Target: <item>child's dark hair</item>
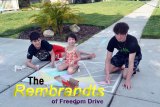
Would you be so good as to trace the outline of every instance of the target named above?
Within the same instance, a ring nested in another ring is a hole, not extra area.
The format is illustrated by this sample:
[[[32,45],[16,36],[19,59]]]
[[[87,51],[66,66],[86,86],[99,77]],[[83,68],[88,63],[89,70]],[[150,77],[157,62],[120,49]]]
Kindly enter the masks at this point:
[[[68,34],[66,38],[66,42],[67,42],[69,37],[74,38],[76,42],[77,40],[77,38],[75,34],[73,33],[69,33],[71,34]]]
[[[115,34],[127,34],[128,30],[129,30],[129,28],[128,24],[124,22],[119,22],[121,23],[117,23],[114,27],[113,30]]]
[[[40,34],[37,32],[32,32],[29,37],[30,37],[30,41],[37,40],[40,38]]]

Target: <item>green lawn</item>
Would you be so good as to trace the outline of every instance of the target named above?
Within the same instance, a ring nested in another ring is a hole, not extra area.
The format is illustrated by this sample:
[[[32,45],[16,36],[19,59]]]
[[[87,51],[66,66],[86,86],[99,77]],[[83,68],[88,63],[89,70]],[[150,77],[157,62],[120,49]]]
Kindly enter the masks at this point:
[[[82,4],[70,5],[74,8],[78,8],[79,9],[79,13],[85,20],[82,24],[86,24],[93,25],[97,26],[106,27],[110,25],[124,16],[128,14],[137,8],[143,5],[144,4],[143,2],[135,1],[113,1],[111,2],[102,2],[86,4]],[[38,11],[20,11],[18,12],[12,13],[0,14],[0,37],[11,37],[16,38],[20,32],[37,25],[30,22],[30,17],[34,14],[38,13]]]
[[[30,23],[30,18],[32,15],[37,13],[37,11],[21,11],[14,13],[0,14],[0,37],[12,37],[16,38],[18,33],[20,33],[20,32],[33,26],[34,25]]]
[[[160,38],[160,8],[156,8],[153,13],[146,25],[143,32],[142,37],[143,38],[154,38],[152,39]]]
[[[88,24],[98,26],[107,27],[116,21],[123,17],[137,8],[143,5],[143,3],[142,2],[128,1],[114,1],[110,2],[101,2],[90,4],[85,4],[81,5],[83,4],[77,5],[74,7],[79,8],[80,12],[80,15],[86,19],[86,21],[82,23],[84,24]]]

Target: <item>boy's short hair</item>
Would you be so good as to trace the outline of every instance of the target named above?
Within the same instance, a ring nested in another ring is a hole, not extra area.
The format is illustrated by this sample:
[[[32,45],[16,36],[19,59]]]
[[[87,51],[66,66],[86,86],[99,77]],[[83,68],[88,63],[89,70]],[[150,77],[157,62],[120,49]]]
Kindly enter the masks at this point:
[[[69,33],[71,34],[68,34],[66,38],[66,42],[67,42],[69,37],[74,38],[76,42],[77,40],[77,38],[75,34],[73,33]]]
[[[129,30],[129,28],[128,24],[124,22],[119,22],[121,23],[117,23],[114,27],[113,30],[115,34],[127,34],[128,30]]]
[[[32,32],[29,37],[30,37],[30,41],[37,40],[40,38],[40,34],[37,32]]]

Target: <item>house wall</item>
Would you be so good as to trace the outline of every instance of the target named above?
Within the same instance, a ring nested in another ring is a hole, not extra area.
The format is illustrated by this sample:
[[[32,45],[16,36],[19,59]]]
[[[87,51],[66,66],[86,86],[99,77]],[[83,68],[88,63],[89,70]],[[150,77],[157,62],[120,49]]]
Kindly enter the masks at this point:
[[[1,0],[0,2],[2,6],[3,10],[18,10],[19,8],[18,0]]]

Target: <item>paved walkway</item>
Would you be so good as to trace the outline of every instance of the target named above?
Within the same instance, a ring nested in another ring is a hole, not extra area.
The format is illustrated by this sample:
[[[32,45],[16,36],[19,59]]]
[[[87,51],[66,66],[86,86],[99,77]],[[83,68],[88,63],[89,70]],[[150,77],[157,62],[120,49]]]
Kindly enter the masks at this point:
[[[142,49],[143,59],[140,65],[141,72],[137,73],[132,80],[133,88],[130,90],[126,90],[122,88],[123,79],[116,92],[112,94],[106,93],[104,97],[93,97],[96,99],[101,99],[105,102],[102,105],[98,104],[80,104],[75,106],[86,106],[94,107],[98,106],[105,107],[107,106],[116,107],[122,106],[123,107],[131,106],[129,107],[141,107],[143,106],[148,107],[152,106],[153,107],[160,107],[160,85],[159,87],[160,79],[160,58],[158,53],[160,52],[160,40],[154,40],[140,39],[142,31],[148,19],[152,13],[157,3],[157,0],[152,1],[147,3],[146,4],[118,21],[123,21],[128,23],[130,27],[130,34],[134,35],[139,41],[141,45]],[[34,72],[32,69],[27,69],[23,72],[14,72],[13,68],[15,64],[20,65],[24,64],[25,59],[27,50],[26,49],[30,43],[29,41],[25,40],[16,40],[10,39],[0,38],[0,107],[21,107],[22,105],[25,107],[36,107],[41,106],[48,107],[55,106],[67,107],[65,106],[71,107],[76,105],[72,104],[73,105],[67,104],[55,105],[51,103],[51,100],[56,98],[54,97],[20,97],[22,96],[13,97],[13,91],[16,83],[21,83],[21,80]],[[103,62],[105,58],[106,52],[106,47],[108,42],[110,38],[114,35],[112,31],[114,24],[113,24],[88,40],[78,47],[89,52],[95,52],[98,56],[92,61],[99,62]],[[37,63],[43,67],[47,62],[40,62],[35,59],[33,63]],[[67,99],[88,99],[88,97],[72,97],[70,98],[64,98]]]

